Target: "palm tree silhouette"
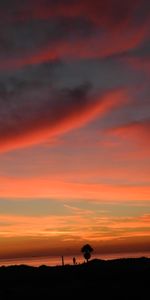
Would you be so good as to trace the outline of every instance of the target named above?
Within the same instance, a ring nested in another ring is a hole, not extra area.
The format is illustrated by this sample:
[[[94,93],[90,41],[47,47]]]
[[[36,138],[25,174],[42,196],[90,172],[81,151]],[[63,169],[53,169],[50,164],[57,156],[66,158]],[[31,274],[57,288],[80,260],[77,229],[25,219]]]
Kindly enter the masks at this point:
[[[91,252],[93,252],[93,248],[88,244],[84,245],[81,249],[81,253],[82,251],[83,255],[87,262],[88,262],[88,261],[91,257]]]

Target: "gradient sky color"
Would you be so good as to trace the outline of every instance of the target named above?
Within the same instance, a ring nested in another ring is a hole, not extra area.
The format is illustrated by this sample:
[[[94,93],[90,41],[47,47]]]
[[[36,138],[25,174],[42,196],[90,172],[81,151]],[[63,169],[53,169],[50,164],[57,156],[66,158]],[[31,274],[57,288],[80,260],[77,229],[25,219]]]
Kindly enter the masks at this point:
[[[1,0],[0,5],[0,145],[0,259],[35,256],[79,254],[81,246],[85,243],[90,243],[97,254],[127,253],[150,253],[150,90],[149,86],[150,70],[150,0],[104,0],[31,0],[21,1]]]

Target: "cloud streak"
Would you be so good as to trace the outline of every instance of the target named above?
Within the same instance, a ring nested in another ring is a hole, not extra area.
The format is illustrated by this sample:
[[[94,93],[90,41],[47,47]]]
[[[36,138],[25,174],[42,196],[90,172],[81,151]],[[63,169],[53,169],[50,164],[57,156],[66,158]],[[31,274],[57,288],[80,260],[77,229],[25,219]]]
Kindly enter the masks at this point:
[[[54,91],[50,89],[44,90],[42,95],[42,89],[38,95],[38,89],[32,91],[32,100],[28,99],[29,95],[27,90],[23,89],[23,95],[18,95],[14,94],[8,101],[1,101],[0,124],[0,141],[1,151],[7,150],[33,144],[35,144],[55,135],[61,134],[74,128],[82,126],[97,116],[103,115],[126,102],[126,93],[122,90],[115,90],[94,95],[91,93],[88,85],[84,85],[73,89],[66,89],[58,91]]]
[[[68,254],[81,248],[79,245],[88,240],[95,245],[94,249],[99,253],[116,253],[119,246],[120,253],[126,250],[129,252],[140,250],[145,251],[149,249],[150,218],[150,214],[140,214],[137,216],[129,216],[131,217],[124,216],[116,217],[107,212],[103,212],[92,210],[86,210],[76,207],[66,206],[68,214],[64,216],[53,215],[36,217],[20,215],[21,216],[13,215],[0,215],[1,219],[0,226],[0,235],[1,245],[0,252],[1,258],[12,257],[30,256],[33,252],[37,255],[49,255],[54,253],[59,256],[59,252],[68,244]],[[118,207],[116,203],[114,207]],[[101,247],[99,242],[101,239]],[[21,242],[24,241],[25,245]]]
[[[1,5],[1,21],[2,29],[0,35],[1,46],[0,53],[0,70],[16,69],[28,65],[37,64],[58,58],[65,60],[72,59],[99,58],[125,52],[133,49],[141,44],[148,37],[149,31],[149,16],[147,7],[149,2],[138,0],[127,1],[124,4],[117,0],[108,0],[103,3],[99,1],[95,0],[91,3],[91,1],[56,1],[32,1],[24,3],[19,3],[14,0],[13,7],[9,0],[9,5]],[[141,13],[141,19],[138,18],[139,13]]]

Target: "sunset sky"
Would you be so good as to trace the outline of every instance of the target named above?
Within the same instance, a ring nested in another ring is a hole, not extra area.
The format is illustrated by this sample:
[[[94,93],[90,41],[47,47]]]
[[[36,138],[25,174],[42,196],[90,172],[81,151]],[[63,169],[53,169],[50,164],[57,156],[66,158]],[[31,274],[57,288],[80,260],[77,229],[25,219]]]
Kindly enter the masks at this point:
[[[95,255],[130,252],[149,254],[150,250],[150,0],[144,0],[91,0],[31,0],[21,1],[1,0],[0,5],[0,259],[35,256],[79,254],[81,246],[85,243],[91,244],[95,251]]]

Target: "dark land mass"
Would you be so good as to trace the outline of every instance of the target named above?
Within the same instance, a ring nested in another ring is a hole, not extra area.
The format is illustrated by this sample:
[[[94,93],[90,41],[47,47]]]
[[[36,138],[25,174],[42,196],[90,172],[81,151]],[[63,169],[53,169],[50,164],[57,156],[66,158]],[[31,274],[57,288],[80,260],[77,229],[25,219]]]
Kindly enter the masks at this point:
[[[37,299],[59,299],[60,297],[63,299],[114,299],[150,299],[150,259],[143,257],[142,258],[132,259],[119,259],[106,261],[95,259],[83,264],[75,265],[70,265],[50,267],[46,266],[34,267],[23,265],[18,266],[0,267],[0,299]]]

